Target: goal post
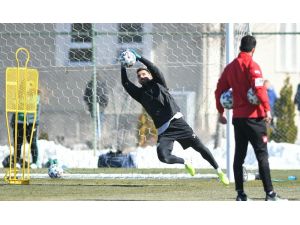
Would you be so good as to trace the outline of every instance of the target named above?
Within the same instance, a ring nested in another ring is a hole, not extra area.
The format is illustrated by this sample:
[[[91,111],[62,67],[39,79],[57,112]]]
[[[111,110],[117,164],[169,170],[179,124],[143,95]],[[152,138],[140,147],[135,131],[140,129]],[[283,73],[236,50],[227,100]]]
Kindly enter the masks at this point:
[[[234,138],[232,122],[232,110],[226,110],[227,123],[226,126],[226,170],[228,178],[230,182],[234,182],[233,167],[233,162],[234,148],[233,150],[234,143],[233,136]],[[230,23],[226,24],[226,64],[229,64],[234,58],[234,50],[235,46],[234,37],[234,24]]]
[[[227,23],[226,26],[226,65],[233,61],[236,56],[238,55],[239,51],[240,40],[244,35],[251,34],[250,27],[250,23],[242,24]],[[226,126],[226,167],[227,175],[230,181],[230,182],[234,182],[233,166],[234,150],[234,131],[232,123],[232,110],[226,110],[227,123]]]

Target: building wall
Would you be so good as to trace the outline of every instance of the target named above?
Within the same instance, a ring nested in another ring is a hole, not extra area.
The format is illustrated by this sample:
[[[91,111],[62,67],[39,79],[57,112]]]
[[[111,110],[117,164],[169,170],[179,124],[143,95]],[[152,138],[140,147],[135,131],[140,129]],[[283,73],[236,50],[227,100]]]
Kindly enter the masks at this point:
[[[70,35],[65,34],[70,31],[70,24],[0,24],[0,43],[2,55],[0,62],[0,72],[5,75],[5,67],[16,66],[15,52],[20,46],[28,49],[31,57],[28,66],[39,69],[40,80],[39,85],[42,92],[41,101],[41,119],[40,132],[46,132],[51,140],[56,140],[67,145],[90,141],[93,137],[93,124],[83,98],[84,90],[87,83],[93,75],[93,65],[89,63],[69,64],[66,52],[70,45]],[[165,75],[170,91],[191,91],[197,93],[197,99],[204,96],[199,92],[202,82],[202,65],[199,61],[202,57],[201,24],[145,24],[145,30],[143,46],[131,46],[140,48],[144,56],[156,63]],[[109,88],[109,103],[106,109],[107,119],[104,123],[104,127],[107,131],[106,139],[113,138],[108,134],[119,133],[118,129],[125,126],[129,142],[134,145],[136,130],[137,117],[141,111],[141,107],[125,93],[120,83],[120,67],[115,55],[120,46],[116,41],[116,24],[96,24],[95,26],[100,35],[95,38],[97,59],[96,71],[103,77]],[[5,76],[1,76],[1,86],[2,93],[1,108],[5,110]],[[142,65],[138,62],[135,67],[128,70],[129,78],[137,84],[136,79],[135,69]],[[1,129],[0,143],[7,143],[6,129]],[[2,127],[6,128],[5,111],[2,109],[0,117]],[[122,122],[118,121],[120,114],[128,115]],[[196,110],[197,106],[190,106]],[[127,43],[125,47],[130,47]]]
[[[141,106],[137,103],[124,91],[120,81],[120,66],[117,60],[118,52],[123,48],[131,47],[135,48],[146,57],[152,60],[161,70],[165,76],[169,89],[175,92],[189,92],[194,93],[195,101],[193,105],[184,106],[192,110],[195,131],[206,141],[211,140],[216,131],[216,114],[214,92],[216,84],[225,64],[224,26],[220,24],[156,24],[144,24],[143,37],[143,43],[119,43],[117,37],[118,33],[117,24],[94,24],[98,35],[95,37],[96,71],[103,78],[109,88],[109,103],[105,111],[107,115],[103,125],[103,145],[131,146],[136,144],[137,122],[138,115],[141,111]],[[0,111],[0,140],[1,144],[7,144],[7,137],[5,113],[5,68],[16,66],[15,53],[19,47],[26,47],[30,52],[29,67],[37,68],[40,74],[41,104],[42,109],[40,131],[48,133],[50,139],[58,141],[70,146],[79,143],[87,143],[92,141],[94,136],[93,122],[83,99],[84,91],[87,83],[93,76],[94,68],[92,63],[69,63],[68,58],[68,49],[73,46],[91,46],[91,42],[79,45],[70,41],[70,30],[71,24],[0,24],[0,73],[4,75],[0,77],[1,98],[0,105],[3,110]],[[254,58],[261,66],[265,78],[270,79],[279,94],[287,71],[282,70],[278,62],[287,55],[281,55],[282,41],[278,35],[259,35],[260,32],[277,32],[280,28],[280,24],[251,24],[252,32],[257,34],[257,46]],[[135,70],[141,65],[138,61],[133,68],[127,69],[130,80],[137,84]],[[294,89],[299,82],[299,70],[289,71]],[[240,37],[244,31],[240,30]]]

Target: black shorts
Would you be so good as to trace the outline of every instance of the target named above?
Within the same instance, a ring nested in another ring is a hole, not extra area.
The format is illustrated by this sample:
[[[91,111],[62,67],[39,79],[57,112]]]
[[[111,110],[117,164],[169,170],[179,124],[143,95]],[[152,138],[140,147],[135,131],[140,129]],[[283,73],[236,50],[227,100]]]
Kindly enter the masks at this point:
[[[194,133],[192,129],[186,122],[183,118],[178,118],[180,119],[174,119],[171,121],[169,126],[166,131],[165,131],[161,134],[158,137],[158,143],[166,141],[176,141],[180,143],[182,145],[183,149],[190,147],[195,140],[196,135]]]

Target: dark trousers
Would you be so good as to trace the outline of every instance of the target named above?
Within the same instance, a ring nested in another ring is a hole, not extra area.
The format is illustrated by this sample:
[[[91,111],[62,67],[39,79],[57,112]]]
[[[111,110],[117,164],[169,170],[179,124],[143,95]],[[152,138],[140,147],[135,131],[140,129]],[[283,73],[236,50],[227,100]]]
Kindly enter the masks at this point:
[[[195,150],[200,153],[202,157],[206,160],[216,169],[218,168],[218,165],[208,148],[204,146],[200,139],[196,136],[191,127],[187,124],[183,118],[181,118],[172,120],[167,130],[158,136],[157,152],[159,160],[165,163],[172,164],[176,163],[183,164],[185,160],[172,154],[173,146],[175,141],[179,142],[184,149],[191,147]]]
[[[20,162],[21,156],[21,149],[23,142],[24,138],[23,137],[24,131],[24,127],[23,123],[18,123],[17,136],[17,162]],[[32,163],[37,163],[38,156],[37,137],[37,125],[34,131],[32,139],[31,147]],[[30,142],[30,138],[33,126],[33,124],[30,124],[26,125],[26,139],[28,143]],[[13,125],[13,137],[15,134],[15,128]],[[14,140],[15,142],[15,139]]]
[[[254,150],[256,157],[258,161],[259,172],[261,177],[264,189],[267,192],[272,191],[273,189],[271,178],[268,158],[267,139],[267,131],[265,122],[263,118],[233,118],[233,122],[235,137],[235,151],[233,167],[234,171],[235,183],[236,190],[243,190],[243,167],[244,161],[246,157],[247,152],[248,142],[250,142]]]

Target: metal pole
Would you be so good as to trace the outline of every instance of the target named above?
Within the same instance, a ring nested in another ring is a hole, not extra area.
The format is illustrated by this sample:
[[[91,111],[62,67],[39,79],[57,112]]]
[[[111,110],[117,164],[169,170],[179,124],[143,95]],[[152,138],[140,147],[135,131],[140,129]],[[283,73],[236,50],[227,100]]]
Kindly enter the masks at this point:
[[[249,23],[247,24],[248,30],[248,34],[251,35],[252,35],[251,26],[251,24]]]
[[[233,158],[234,152],[232,146],[231,148],[233,137],[233,128],[231,124],[232,124],[232,110],[226,110],[227,123],[226,128],[226,154],[227,158],[226,159],[227,175],[230,181],[230,182],[234,182],[233,169]],[[231,23],[227,23],[226,26],[226,65],[230,63],[233,60],[234,56],[234,25]]]
[[[97,103],[96,99],[97,91],[97,81],[96,76],[97,78],[96,60],[96,56],[95,41],[95,28],[93,23],[92,25],[92,49],[93,67],[93,113],[92,111],[93,115],[94,135],[94,142],[93,146],[94,156],[96,156],[96,152],[98,144],[97,145],[98,140],[97,129],[97,122],[96,107]]]

